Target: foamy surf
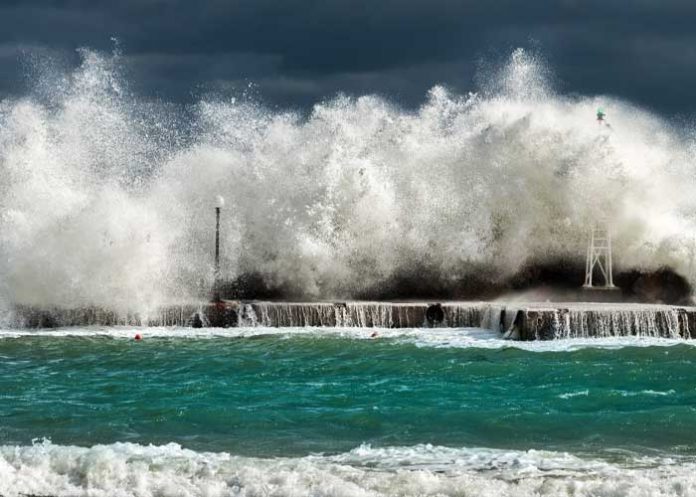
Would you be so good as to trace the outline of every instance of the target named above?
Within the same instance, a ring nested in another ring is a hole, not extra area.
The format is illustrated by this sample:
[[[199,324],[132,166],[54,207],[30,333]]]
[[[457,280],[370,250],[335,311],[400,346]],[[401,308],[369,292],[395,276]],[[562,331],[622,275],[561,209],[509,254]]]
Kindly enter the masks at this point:
[[[345,454],[268,459],[243,457],[224,453],[195,452],[175,444],[149,446],[121,443],[89,447],[61,446],[43,442],[28,446],[0,446],[0,494],[6,497],[18,497],[23,495],[151,497],[228,496],[417,496],[576,496],[664,496],[693,495],[696,491],[695,463],[666,457],[624,457],[614,462],[598,458],[585,458],[559,452],[453,448],[429,446],[375,448],[363,445]]]

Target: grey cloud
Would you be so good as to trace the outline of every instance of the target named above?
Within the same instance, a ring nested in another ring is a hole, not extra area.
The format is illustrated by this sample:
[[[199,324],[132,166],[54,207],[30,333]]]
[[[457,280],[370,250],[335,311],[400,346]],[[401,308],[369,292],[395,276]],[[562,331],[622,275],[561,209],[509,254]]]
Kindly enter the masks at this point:
[[[675,0],[626,2],[617,0],[470,1],[464,0],[208,0],[199,2],[154,0],[88,1],[0,1],[0,94],[11,95],[27,91],[22,81],[24,47],[70,53],[82,45],[108,51],[112,48],[111,36],[117,36],[123,47],[125,63],[134,88],[145,95],[173,101],[188,101],[207,89],[225,91],[256,82],[261,97],[272,105],[304,107],[338,92],[383,94],[405,106],[417,105],[431,86],[440,82],[462,92],[471,89],[478,59],[507,53],[515,47],[528,45],[532,39],[551,63],[561,91],[580,93],[606,93],[630,99],[667,114],[696,112],[696,102],[689,98],[690,88],[696,86],[696,34],[692,28],[696,15],[696,2]]]

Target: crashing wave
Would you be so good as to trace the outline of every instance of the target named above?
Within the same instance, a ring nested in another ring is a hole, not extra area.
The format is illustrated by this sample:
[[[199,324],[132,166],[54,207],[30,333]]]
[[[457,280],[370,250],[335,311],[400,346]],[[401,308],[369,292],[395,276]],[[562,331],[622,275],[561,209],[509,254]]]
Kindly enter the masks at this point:
[[[489,73],[476,93],[459,95],[435,86],[421,107],[411,112],[377,96],[340,97],[316,104],[308,114],[270,110],[244,99],[206,98],[180,111],[164,103],[145,102],[129,92],[119,58],[82,50],[82,64],[69,74],[39,69],[25,97],[0,100],[0,303],[74,307],[93,305],[138,311],[206,293],[212,284],[213,210],[218,195],[225,198],[222,220],[222,277],[229,282],[253,273],[267,286],[296,297],[350,298],[376,292],[388,282],[417,280],[469,284],[505,279],[530,262],[556,257],[582,257],[586,230],[597,216],[607,215],[614,225],[614,259],[620,266],[656,268],[668,264],[688,276],[693,261],[696,205],[692,170],[695,150],[693,134],[629,103],[605,97],[572,97],[556,94],[548,81],[548,68],[534,56],[518,49],[499,70]],[[607,110],[612,129],[596,124],[593,113],[600,104]]]

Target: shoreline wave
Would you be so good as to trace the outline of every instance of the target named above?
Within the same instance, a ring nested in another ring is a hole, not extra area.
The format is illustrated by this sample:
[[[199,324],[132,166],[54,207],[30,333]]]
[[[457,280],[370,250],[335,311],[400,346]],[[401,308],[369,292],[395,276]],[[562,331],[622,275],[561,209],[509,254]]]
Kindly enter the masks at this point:
[[[147,446],[125,443],[84,447],[54,445],[48,440],[28,446],[0,446],[0,494],[9,497],[24,495],[119,496],[215,496],[230,495],[259,496],[277,495],[310,496],[450,495],[505,496],[571,495],[576,496],[689,495],[696,491],[696,461],[665,456],[650,457],[619,453],[612,460],[546,451],[513,451],[479,448],[454,448],[426,445],[378,448],[362,445],[346,453],[328,456],[319,454],[296,458],[261,459],[237,456],[226,453],[196,452],[172,443],[160,446]]]

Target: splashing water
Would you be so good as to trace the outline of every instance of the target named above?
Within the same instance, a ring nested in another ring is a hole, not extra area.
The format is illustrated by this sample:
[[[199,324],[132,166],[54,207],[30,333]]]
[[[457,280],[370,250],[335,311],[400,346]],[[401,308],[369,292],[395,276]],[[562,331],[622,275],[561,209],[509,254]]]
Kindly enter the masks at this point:
[[[247,100],[204,99],[180,112],[163,103],[145,102],[130,94],[118,58],[83,50],[81,67],[68,74],[46,71],[26,97],[0,101],[0,302],[44,305],[146,308],[201,294],[211,286],[214,213],[218,195],[226,200],[222,218],[222,277],[230,280],[246,273],[259,273],[269,285],[286,288],[291,295],[306,297],[351,297],[427,260],[428,278],[463,279],[475,273],[499,280],[510,276],[524,264],[554,256],[582,257],[586,232],[592,220],[606,215],[613,223],[615,260],[621,265],[654,268],[667,263],[687,275],[694,245],[696,206],[692,165],[696,147],[692,134],[628,103],[605,97],[571,98],[556,94],[549,83],[548,68],[532,55],[517,49],[506,64],[491,74],[479,92],[461,96],[436,85],[418,110],[408,112],[377,96],[342,97],[316,104],[308,115],[272,111]],[[612,128],[597,125],[593,115],[599,105],[607,109]]]

